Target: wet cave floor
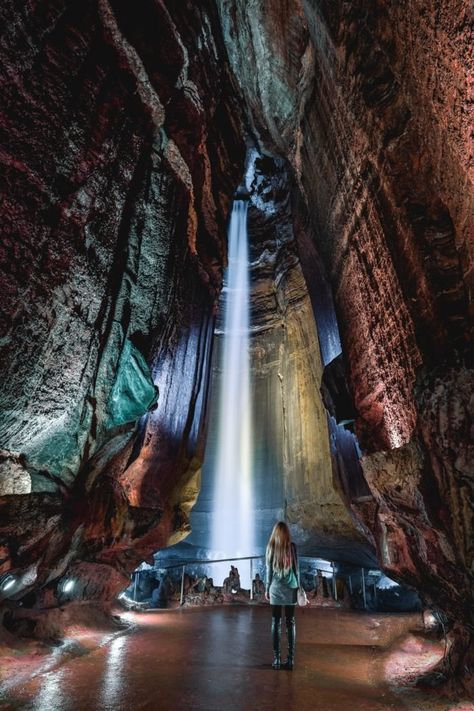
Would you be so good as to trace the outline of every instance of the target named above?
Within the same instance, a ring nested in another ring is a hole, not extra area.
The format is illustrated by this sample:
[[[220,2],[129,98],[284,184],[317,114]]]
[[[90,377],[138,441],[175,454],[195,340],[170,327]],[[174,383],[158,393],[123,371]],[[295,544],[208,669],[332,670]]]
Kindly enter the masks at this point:
[[[434,694],[414,689],[410,684],[416,674],[431,668],[442,657],[443,643],[424,634],[420,614],[369,614],[323,609],[297,609],[296,665],[293,672],[271,669],[270,611],[267,606],[234,606],[215,608],[196,608],[124,614],[132,624],[131,629],[81,657],[67,660],[52,671],[41,673],[17,685],[10,683],[7,693],[0,697],[0,709],[34,709],[38,711],[57,711],[105,709],[216,710],[272,709],[378,711],[389,709],[435,711],[473,709],[469,703],[445,701]],[[283,657],[286,652],[286,639],[283,635]]]

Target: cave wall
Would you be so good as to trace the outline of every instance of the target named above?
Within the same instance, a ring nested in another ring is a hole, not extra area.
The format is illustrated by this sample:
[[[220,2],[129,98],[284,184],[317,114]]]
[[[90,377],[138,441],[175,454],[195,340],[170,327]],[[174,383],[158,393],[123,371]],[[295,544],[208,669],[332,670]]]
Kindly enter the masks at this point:
[[[221,0],[220,7],[223,28],[233,68],[248,101],[253,123],[263,145],[276,148],[290,159],[307,205],[318,247],[329,267],[351,379],[359,411],[358,432],[368,448],[396,447],[409,441],[415,427],[417,410],[412,389],[420,363],[433,364],[456,343],[462,349],[467,339],[468,286],[472,278],[473,220],[472,151],[469,133],[473,115],[468,93],[472,68],[471,46],[472,20],[467,3],[455,2],[438,13],[412,1],[409,8],[396,2],[346,3],[293,1],[274,3],[268,13],[263,4]],[[380,346],[390,341],[390,355]]]
[[[468,357],[469,334],[469,290],[472,283],[473,218],[472,139],[473,14],[469,3],[457,0],[444,4],[382,0],[349,3],[330,0],[288,0],[272,3],[219,0],[220,15],[230,60],[247,101],[247,108],[261,146],[287,157],[293,168],[299,195],[316,248],[325,261],[335,300],[343,350],[356,411],[356,430],[364,452],[363,466],[372,497],[347,501],[377,545],[379,559],[391,574],[416,586],[428,601],[473,629],[472,531],[473,451],[469,441],[473,376]],[[305,277],[310,285],[311,269],[306,266]]]
[[[288,174],[287,162],[273,156],[256,156],[247,173],[246,186],[251,196],[248,214],[252,288],[251,301],[251,356],[254,399],[256,489],[267,493],[277,488],[268,481],[270,477],[281,483],[280,508],[290,526],[300,552],[338,560],[369,560],[372,551],[349,514],[334,481],[334,468],[327,414],[321,394],[323,362],[313,309],[297,251],[295,226],[291,203],[292,176]],[[318,285],[319,301],[324,299],[324,287],[320,280]],[[261,538],[268,536],[269,525]],[[275,516],[269,520],[270,526],[276,520]],[[317,273],[312,276],[317,283]],[[265,506],[257,504],[257,510]]]
[[[0,573],[16,574],[16,586],[8,596],[18,598],[59,578],[74,560],[83,572],[95,563],[107,597],[114,594],[106,580],[110,564],[125,574],[159,547],[188,532],[188,511],[196,496],[202,455],[214,312],[226,257],[225,224],[230,198],[240,178],[245,151],[238,94],[229,71],[215,7],[208,1],[195,6],[151,1],[133,7],[120,0],[55,1],[49,4],[3,2],[0,14],[4,31],[1,44],[3,109],[1,162],[3,175],[2,206],[4,234],[0,248],[1,280],[0,487]],[[113,414],[116,395],[127,399],[129,418]],[[153,382],[159,390],[158,407],[153,407]],[[126,578],[113,576],[118,588]]]

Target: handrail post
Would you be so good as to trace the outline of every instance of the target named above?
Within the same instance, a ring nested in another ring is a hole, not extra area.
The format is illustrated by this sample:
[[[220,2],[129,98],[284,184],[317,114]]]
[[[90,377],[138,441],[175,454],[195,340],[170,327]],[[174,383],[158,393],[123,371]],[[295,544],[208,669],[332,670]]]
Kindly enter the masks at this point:
[[[364,605],[364,608],[366,611],[367,607],[366,593],[365,586],[365,577],[364,568],[361,568],[362,585],[362,589]]]
[[[336,602],[338,600],[337,593],[336,579],[335,572],[335,566],[333,562],[331,562],[332,572],[333,593],[333,598],[334,598]]]
[[[349,589],[351,596],[353,593],[352,582],[352,578],[350,574],[348,579],[349,583]]]
[[[182,607],[184,600],[184,585],[185,567],[187,566],[183,565],[182,570],[181,586],[180,599],[180,604]]]
[[[253,560],[251,557],[249,561],[250,573],[250,599],[252,602],[253,598]]]
[[[136,602],[137,588],[137,582],[139,574],[140,571],[135,571],[134,580],[134,587],[133,598],[134,602]]]

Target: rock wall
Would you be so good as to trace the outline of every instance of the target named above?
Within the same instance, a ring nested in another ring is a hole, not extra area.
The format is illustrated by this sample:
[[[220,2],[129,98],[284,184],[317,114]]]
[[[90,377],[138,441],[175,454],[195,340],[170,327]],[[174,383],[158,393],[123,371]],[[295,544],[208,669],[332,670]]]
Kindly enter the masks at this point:
[[[347,3],[330,0],[295,0],[273,3],[270,12],[264,3],[219,0],[220,15],[229,55],[261,145],[288,157],[293,169],[316,248],[324,258],[333,290],[348,378],[356,410],[356,430],[365,454],[363,465],[371,495],[346,500],[376,542],[380,560],[392,575],[415,585],[430,603],[442,609],[454,625],[461,620],[463,645],[472,633],[473,586],[472,571],[472,509],[473,480],[468,425],[473,378],[468,358],[469,330],[469,289],[472,282],[473,218],[474,205],[472,124],[473,10],[464,0],[429,4],[383,0]],[[456,659],[453,669],[464,670]]]
[[[120,0],[57,1],[50,3],[32,2],[20,10],[15,2],[5,2],[0,11],[4,32],[1,45],[3,106],[1,163],[4,180],[2,203],[4,234],[1,246],[1,348],[0,573],[15,576],[7,597],[19,599],[35,587],[47,593],[74,560],[81,570],[81,589],[88,590],[86,579],[97,563],[97,581],[103,579],[104,597],[113,596],[126,578],[116,575],[112,591],[103,572],[111,565],[125,573],[158,548],[188,531],[188,510],[196,496],[202,453],[214,310],[226,257],[225,224],[230,198],[239,180],[245,153],[237,91],[229,71],[216,10],[210,1],[193,6],[149,0],[134,6]],[[117,409],[117,398],[128,405]]]
[[[292,529],[300,552],[340,560],[370,560],[372,552],[347,511],[335,483],[328,420],[320,390],[323,373],[321,351],[311,302],[296,248],[294,220],[290,201],[292,183],[284,160],[267,156],[255,156],[247,177],[247,187],[251,195],[248,216],[251,250],[252,314],[251,355],[254,402],[257,489],[266,492],[257,508],[265,509],[264,501],[279,483],[281,491],[280,507]],[[322,302],[323,284],[319,282],[319,294]],[[313,273],[313,283],[318,281],[318,275]],[[266,544],[269,526],[263,536]],[[258,477],[263,479],[259,488]]]

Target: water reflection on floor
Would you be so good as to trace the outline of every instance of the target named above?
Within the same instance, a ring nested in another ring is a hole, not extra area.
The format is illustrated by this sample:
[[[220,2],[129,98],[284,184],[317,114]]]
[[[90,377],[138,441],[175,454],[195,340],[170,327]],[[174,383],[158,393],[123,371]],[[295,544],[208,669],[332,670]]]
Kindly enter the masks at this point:
[[[157,709],[161,711],[186,709],[211,711],[278,708],[303,711],[307,709],[365,711],[384,711],[388,709],[431,711],[454,709],[465,711],[467,705],[442,703],[419,692],[400,692],[414,670],[428,669],[436,663],[442,652],[441,643],[425,639],[421,634],[420,615],[377,615],[317,609],[297,610],[297,644],[296,667],[293,672],[271,670],[270,616],[268,607],[229,606],[229,607],[150,612],[136,616],[137,628],[131,634],[117,637],[108,644],[83,657],[69,661],[56,670],[40,675],[18,688],[10,689],[0,704],[0,709],[33,709],[40,711]]]

